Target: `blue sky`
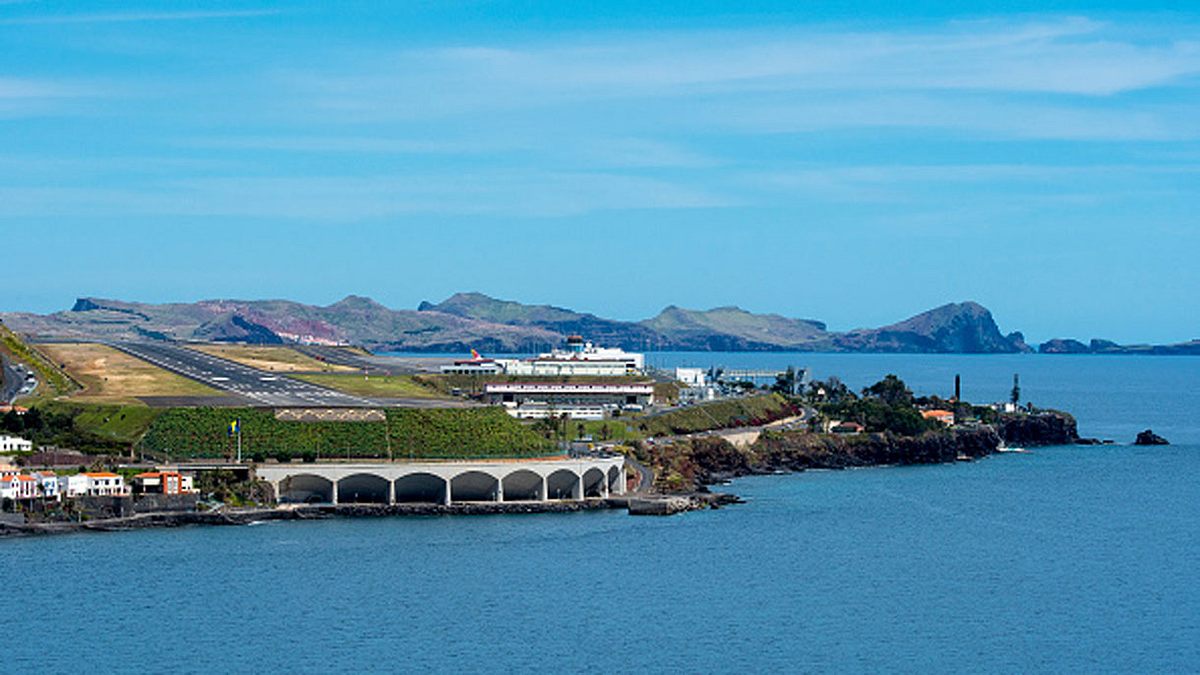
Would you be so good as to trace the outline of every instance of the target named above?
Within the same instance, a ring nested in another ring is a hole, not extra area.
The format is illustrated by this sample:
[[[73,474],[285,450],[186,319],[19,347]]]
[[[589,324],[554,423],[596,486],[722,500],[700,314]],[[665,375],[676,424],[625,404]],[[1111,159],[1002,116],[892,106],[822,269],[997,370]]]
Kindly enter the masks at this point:
[[[281,297],[324,304],[358,292],[400,309],[466,289],[629,319],[649,317],[668,304],[699,308],[728,305],[824,320],[836,329],[885,324],[947,301],[975,299],[993,310],[1003,330],[1023,330],[1031,340],[1070,336],[1165,342],[1200,337],[1195,318],[1200,244],[1200,14],[1187,3],[966,2],[393,2],[0,2],[0,218],[7,283],[0,309],[44,312],[65,308],[80,294],[148,301]]]

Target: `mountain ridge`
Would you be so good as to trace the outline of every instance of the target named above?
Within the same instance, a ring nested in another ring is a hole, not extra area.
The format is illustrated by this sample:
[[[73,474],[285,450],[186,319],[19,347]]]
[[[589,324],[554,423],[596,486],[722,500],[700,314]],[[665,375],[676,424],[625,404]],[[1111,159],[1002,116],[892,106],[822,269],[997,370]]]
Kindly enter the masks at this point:
[[[7,325],[32,337],[50,339],[155,339],[269,343],[323,342],[356,344],[378,351],[453,351],[532,352],[560,343],[567,335],[580,334],[600,344],[640,350],[719,351],[803,351],[942,353],[1012,353],[1030,351],[1019,332],[1002,335],[989,310],[975,302],[949,303],[881,328],[834,332],[819,320],[755,313],[730,305],[699,311],[668,304],[658,315],[641,321],[620,321],[550,305],[529,305],[474,292],[457,293],[439,303],[424,301],[415,309],[391,309],[366,296],[351,295],[323,307],[289,300],[202,300],[190,303],[142,303],[94,297],[79,297],[70,310],[44,315],[25,313],[0,314]]]

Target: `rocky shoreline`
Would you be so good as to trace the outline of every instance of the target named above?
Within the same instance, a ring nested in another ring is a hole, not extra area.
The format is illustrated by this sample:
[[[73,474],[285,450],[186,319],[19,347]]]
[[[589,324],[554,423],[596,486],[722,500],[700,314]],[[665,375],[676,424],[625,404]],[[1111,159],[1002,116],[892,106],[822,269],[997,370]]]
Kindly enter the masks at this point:
[[[1065,413],[1045,412],[1032,415],[1003,416],[996,424],[927,432],[914,436],[903,436],[888,432],[863,434],[825,434],[794,431],[763,434],[753,446],[739,448],[719,438],[692,438],[669,445],[643,448],[639,460],[653,467],[656,474],[668,479],[662,487],[664,491],[684,494],[705,490],[709,486],[744,476],[799,472],[810,469],[840,469],[862,467],[945,463],[978,459],[1001,451],[1007,445],[1022,446],[1070,445],[1078,442],[1075,419]]]
[[[71,522],[0,523],[0,537],[63,534],[81,532],[112,532],[205,525],[212,526],[243,526],[261,522],[353,518],[409,516],[451,516],[562,513],[623,509],[634,515],[670,515],[685,511],[715,508],[740,501],[734,496],[716,492],[666,497],[659,495],[634,495],[577,501],[525,502],[481,502],[449,505],[435,504],[358,504],[293,506],[272,508],[229,509],[207,512],[192,511],[147,513],[124,517]]]

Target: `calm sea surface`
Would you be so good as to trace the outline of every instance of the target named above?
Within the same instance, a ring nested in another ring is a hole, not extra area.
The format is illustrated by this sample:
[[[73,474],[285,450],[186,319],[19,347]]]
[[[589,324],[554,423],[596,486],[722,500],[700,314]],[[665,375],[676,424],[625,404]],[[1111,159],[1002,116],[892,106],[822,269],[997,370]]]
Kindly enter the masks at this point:
[[[965,397],[977,401],[1004,399],[1018,371],[1026,399],[1076,413],[1083,433],[1128,443],[1139,429],[1152,427],[1176,445],[1048,448],[965,464],[810,473],[739,480],[730,488],[749,500],[746,505],[664,519],[634,518],[615,512],[560,515],[352,520],[81,535],[0,541],[0,562],[10,602],[0,634],[4,671],[234,671],[429,670],[478,672],[831,670],[976,671],[1197,671],[1200,665],[1200,359],[1122,357],[655,354],[656,365],[809,366],[819,378],[836,373],[856,389],[894,371],[921,393],[952,391],[954,373],[962,373]]]

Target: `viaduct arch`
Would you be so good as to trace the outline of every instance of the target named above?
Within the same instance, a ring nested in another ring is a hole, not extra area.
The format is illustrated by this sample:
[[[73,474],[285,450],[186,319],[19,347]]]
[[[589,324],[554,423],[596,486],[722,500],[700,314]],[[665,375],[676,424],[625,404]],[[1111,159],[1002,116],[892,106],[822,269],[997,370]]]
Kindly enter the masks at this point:
[[[477,502],[575,500],[602,498],[625,493],[624,458],[619,455],[578,459],[476,462],[321,463],[311,464],[263,464],[256,467],[258,477],[272,484],[281,503],[436,503],[447,504]]]

